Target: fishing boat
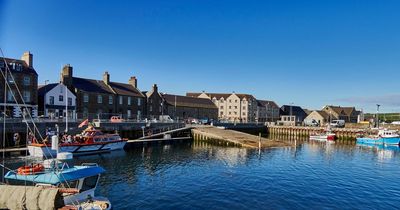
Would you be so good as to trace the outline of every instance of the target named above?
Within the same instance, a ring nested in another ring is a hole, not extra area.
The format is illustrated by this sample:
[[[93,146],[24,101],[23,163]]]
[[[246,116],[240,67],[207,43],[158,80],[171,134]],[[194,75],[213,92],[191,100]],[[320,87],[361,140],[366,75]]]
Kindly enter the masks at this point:
[[[123,139],[117,134],[105,134],[91,126],[90,126],[81,133],[81,134],[66,138],[60,143],[58,148],[59,152],[69,152],[75,155],[95,154],[105,152],[121,149],[126,145],[127,139]],[[52,157],[56,155],[57,151],[49,148],[53,144],[57,142],[46,142],[38,143],[34,142],[28,146],[30,156],[37,157]]]
[[[329,130],[325,132],[324,133],[312,135],[310,136],[310,140],[325,141],[335,141],[336,139],[336,134]]]
[[[0,185],[3,190],[10,190],[14,193],[8,193],[0,196],[0,204],[2,199],[10,200],[17,203],[25,202],[25,205],[45,205],[39,200],[44,199],[46,204],[53,204],[55,208],[64,209],[99,209],[106,210],[111,209],[112,205],[108,199],[104,197],[99,197],[95,196],[95,192],[100,176],[105,170],[96,164],[85,164],[78,166],[74,166],[70,167],[66,162],[61,162],[55,159],[50,159],[49,161],[38,164],[23,166],[13,171],[9,171],[4,177],[6,181],[6,185]],[[25,200],[20,198],[19,194],[24,194],[28,197],[39,197],[40,199],[29,199]],[[51,191],[46,193],[44,198],[40,198],[43,190]],[[55,192],[59,196],[53,196]]]
[[[397,147],[400,143],[400,136],[396,130],[380,129],[379,130],[377,135],[376,135],[364,137],[358,137],[357,139],[357,143],[363,144],[380,145],[397,145]]]

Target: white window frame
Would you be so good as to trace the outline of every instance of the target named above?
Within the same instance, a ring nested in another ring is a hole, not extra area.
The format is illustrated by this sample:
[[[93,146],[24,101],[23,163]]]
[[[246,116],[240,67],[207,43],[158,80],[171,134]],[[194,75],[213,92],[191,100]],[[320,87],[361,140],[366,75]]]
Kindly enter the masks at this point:
[[[83,97],[83,99],[84,103],[88,103],[89,101],[89,95],[85,93]]]
[[[108,100],[109,105],[112,105],[113,103],[113,96],[109,95]]]
[[[131,105],[131,97],[129,96],[127,100],[127,104],[130,105]]]
[[[103,98],[102,95],[98,95],[97,98],[97,102],[98,104],[102,104],[103,103],[103,99],[102,101]]]

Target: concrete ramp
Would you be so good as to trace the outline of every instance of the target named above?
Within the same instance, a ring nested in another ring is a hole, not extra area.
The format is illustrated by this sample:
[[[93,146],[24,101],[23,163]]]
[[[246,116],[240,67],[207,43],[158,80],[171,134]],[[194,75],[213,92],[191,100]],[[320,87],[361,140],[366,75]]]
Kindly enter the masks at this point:
[[[283,141],[271,140],[257,136],[236,131],[231,130],[227,130],[211,126],[206,127],[197,127],[192,129],[192,135],[195,140],[215,140],[224,141],[236,145],[244,147],[253,148],[259,148],[260,145],[262,149],[263,148],[282,147],[288,146],[292,146],[291,144]]]

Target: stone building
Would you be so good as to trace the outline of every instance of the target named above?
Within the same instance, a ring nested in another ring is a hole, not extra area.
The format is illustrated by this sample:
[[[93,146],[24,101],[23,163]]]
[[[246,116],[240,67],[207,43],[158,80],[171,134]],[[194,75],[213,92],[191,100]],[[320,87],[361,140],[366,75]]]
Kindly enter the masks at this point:
[[[0,104],[3,108],[4,103],[6,103],[6,117],[12,117],[16,118],[23,117],[24,112],[28,118],[29,117],[28,113],[34,118],[38,116],[37,96],[38,80],[38,75],[33,66],[33,56],[30,52],[26,52],[22,55],[21,59],[7,58],[0,57],[0,86],[2,91],[0,91]],[[5,80],[4,78],[7,73],[7,78],[6,80],[10,87],[6,86],[6,101],[4,101],[4,96]],[[11,71],[6,71],[7,68]],[[25,105],[22,104],[25,102]]]
[[[98,80],[74,77],[73,74],[73,68],[69,64],[63,67],[61,74],[61,82],[69,88],[76,96],[76,107],[78,118],[91,118],[89,119],[97,118],[108,119],[114,115],[118,115],[126,119],[136,119],[141,118],[141,116],[145,111],[145,96],[138,90],[136,77],[130,77],[128,83],[119,83],[110,81],[110,76],[107,71],[103,75],[103,80]]]
[[[322,111],[314,110],[316,111],[311,111],[311,113],[303,120],[311,122],[313,120],[315,120],[321,126],[323,126],[329,123],[329,114],[325,113],[327,112]]]
[[[299,106],[289,105],[283,105],[280,110],[280,118],[279,124],[287,125],[291,125],[292,126],[301,124],[307,116],[306,112]]]
[[[73,92],[69,90],[66,86],[61,83],[54,83],[50,84],[44,85],[38,88],[39,113],[48,118],[53,119],[65,118],[68,109],[68,119],[72,120],[76,120],[76,97]]]
[[[222,93],[208,93],[202,92],[204,93],[187,93],[187,96],[192,97],[203,98],[207,98],[211,100],[218,108],[218,116],[219,120],[233,122],[255,122],[256,120],[257,105],[257,101],[252,95],[246,94],[240,94],[234,93],[230,94]]]
[[[345,120],[345,122],[353,123],[357,123],[358,119],[358,115],[359,116],[361,112],[356,110],[355,107],[345,107],[328,105],[324,107],[323,107],[321,111],[323,111],[332,116],[332,120]]]
[[[185,120],[189,118],[203,119],[212,120],[218,120],[218,109],[215,105],[210,99],[206,98],[196,98],[192,97],[175,95],[167,94],[163,94],[164,104],[166,108],[168,116],[169,115],[174,119],[181,119]]]
[[[280,113],[280,107],[273,101],[261,100],[257,100],[257,104],[256,121],[259,122],[275,122],[279,120],[280,118],[279,111]]]
[[[164,111],[166,114],[166,107],[163,106],[163,100],[164,100],[162,96],[158,91],[158,89],[157,84],[154,84],[151,90],[147,92],[146,93],[147,98],[146,99],[146,108],[147,106],[146,114],[149,119],[158,119],[160,115],[164,114]]]

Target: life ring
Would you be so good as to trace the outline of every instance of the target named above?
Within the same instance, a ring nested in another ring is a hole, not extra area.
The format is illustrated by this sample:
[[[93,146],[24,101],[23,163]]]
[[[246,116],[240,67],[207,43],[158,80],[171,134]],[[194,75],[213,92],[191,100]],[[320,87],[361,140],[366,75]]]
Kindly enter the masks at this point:
[[[17,172],[19,173],[17,174],[24,175],[29,175],[44,171],[44,166],[41,164],[34,164],[36,165],[27,166],[23,166],[19,168],[18,168]]]

